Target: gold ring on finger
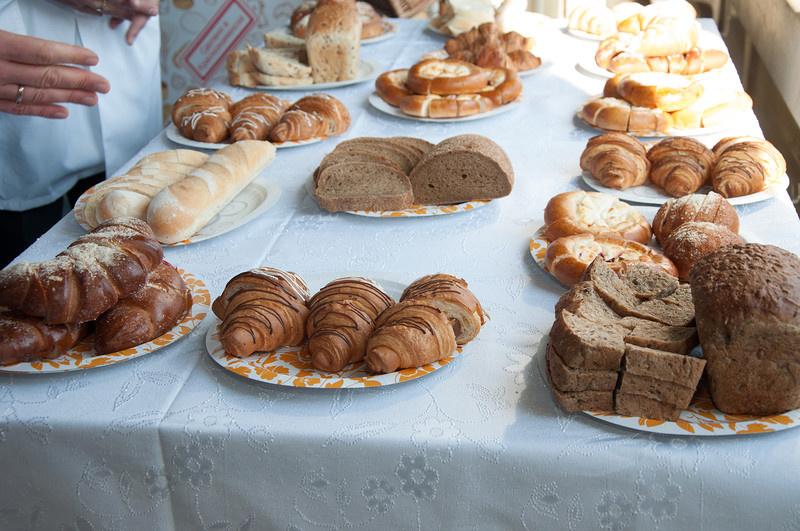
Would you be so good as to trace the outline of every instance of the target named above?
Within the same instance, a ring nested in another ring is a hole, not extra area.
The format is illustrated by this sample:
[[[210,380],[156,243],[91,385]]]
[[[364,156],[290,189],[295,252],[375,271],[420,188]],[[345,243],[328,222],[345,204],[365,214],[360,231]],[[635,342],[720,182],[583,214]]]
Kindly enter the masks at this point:
[[[24,89],[23,85],[20,84],[19,83],[15,102],[17,105],[21,104],[23,96]]]

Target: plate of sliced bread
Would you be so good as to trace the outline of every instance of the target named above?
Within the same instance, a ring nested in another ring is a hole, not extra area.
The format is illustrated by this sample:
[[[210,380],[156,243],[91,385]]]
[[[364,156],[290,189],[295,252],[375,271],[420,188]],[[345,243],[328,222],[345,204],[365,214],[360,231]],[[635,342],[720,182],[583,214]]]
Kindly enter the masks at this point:
[[[310,90],[323,90],[348,86],[371,80],[375,78],[379,73],[383,71],[383,66],[379,61],[362,56],[359,60],[358,69],[355,77],[348,80],[321,83],[296,85],[258,85],[254,87],[244,87],[258,90],[281,91]]]

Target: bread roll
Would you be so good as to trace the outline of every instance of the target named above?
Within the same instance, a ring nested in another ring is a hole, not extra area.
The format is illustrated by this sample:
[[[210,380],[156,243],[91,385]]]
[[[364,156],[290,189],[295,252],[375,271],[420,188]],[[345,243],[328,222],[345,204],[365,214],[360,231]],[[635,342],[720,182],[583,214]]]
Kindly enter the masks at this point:
[[[147,222],[152,228],[158,240],[163,243],[174,243],[187,239],[205,225],[251,182],[271,164],[275,156],[275,146],[268,142],[252,140],[244,140],[222,148],[209,157],[207,161],[184,178],[159,192],[151,201],[147,213]]]
[[[617,91],[623,99],[636,106],[660,109],[667,112],[680,110],[690,106],[698,100],[704,91],[703,85],[699,82],[678,74],[654,73],[645,73],[622,74],[616,85]]]
[[[700,343],[707,363],[706,370],[712,400],[718,409],[728,414],[769,415],[800,408],[800,258],[776,246],[750,243],[727,246],[711,252],[697,261],[690,273],[690,284],[697,313],[696,319]]]
[[[659,242],[663,242],[681,224],[692,221],[703,222],[709,222],[724,226],[736,233],[739,229],[739,219],[736,210],[723,196],[711,191],[707,194],[693,194],[679,198],[673,198],[664,203],[656,213],[652,226],[654,235]]]
[[[642,213],[610,194],[598,192],[572,191],[559,194],[549,200],[544,211],[545,237],[552,241],[564,236],[585,233],[601,236],[615,236],[645,244],[651,240],[652,230],[649,223]]]
[[[665,255],[674,263],[678,270],[678,275],[681,280],[688,281],[690,267],[702,256],[715,249],[736,243],[743,243],[742,239],[734,232],[725,226],[707,222],[690,221],[682,224],[675,229],[670,234],[662,243],[662,249]]]

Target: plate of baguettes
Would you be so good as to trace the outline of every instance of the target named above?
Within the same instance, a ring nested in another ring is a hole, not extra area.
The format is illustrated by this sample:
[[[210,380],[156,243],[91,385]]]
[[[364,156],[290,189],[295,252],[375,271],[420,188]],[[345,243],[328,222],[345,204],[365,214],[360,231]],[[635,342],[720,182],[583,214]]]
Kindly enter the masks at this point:
[[[462,279],[443,273],[428,275],[412,280],[386,272],[329,272],[302,274],[270,267],[262,267],[234,275],[211,307],[217,319],[206,335],[207,351],[214,361],[224,368],[246,378],[277,385],[318,388],[364,388],[401,383],[429,374],[447,365],[462,352],[462,347],[476,337],[486,318],[481,305]],[[255,335],[247,328],[256,322],[265,331]],[[270,294],[280,292],[280,298]]]

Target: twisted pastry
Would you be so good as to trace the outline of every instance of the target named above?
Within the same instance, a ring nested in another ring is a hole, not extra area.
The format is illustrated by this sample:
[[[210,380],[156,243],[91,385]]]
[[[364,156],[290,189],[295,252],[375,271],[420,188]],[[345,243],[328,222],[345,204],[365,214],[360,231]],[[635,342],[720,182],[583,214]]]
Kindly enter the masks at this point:
[[[306,323],[306,333],[313,366],[318,370],[331,371],[339,371],[349,364],[362,360],[365,354],[366,340],[375,328],[375,321],[382,312],[394,304],[394,300],[381,289],[379,285],[368,279],[355,277],[348,277],[332,281],[325,286],[310,299],[308,304],[309,314]]]
[[[222,92],[206,88],[199,88],[189,90],[177,99],[173,106],[172,113],[172,121],[184,137],[200,142],[217,143],[227,139],[229,135],[229,128],[232,117],[229,109],[233,102],[230,96]]]
[[[680,197],[692,194],[704,185],[708,184],[711,170],[714,164],[714,155],[712,151],[696,139],[688,137],[670,137],[659,142],[648,150],[647,157],[651,163],[650,176],[651,181],[657,186],[664,189],[667,194],[674,197]]]
[[[456,348],[455,335],[444,312],[434,307],[415,300],[407,300],[390,307],[379,317],[376,329],[367,341],[365,360],[370,370],[377,373],[387,373],[410,367],[417,367],[435,362],[452,354]]]
[[[299,346],[305,339],[305,322],[308,315],[307,301],[310,295],[305,281],[297,274],[269,267],[262,267],[235,275],[227,284],[223,292],[212,304],[212,312],[223,321],[220,326],[220,341],[228,354],[242,358],[256,352],[268,352],[283,346]]]
[[[728,137],[720,140],[712,149],[717,159],[711,174],[711,183],[714,190],[726,198],[743,196],[758,192],[777,181],[786,171],[786,162],[781,153],[768,141],[755,137]]]
[[[270,131],[269,139],[274,142],[297,141],[319,137],[334,136],[345,132],[349,128],[351,121],[349,112],[343,103],[331,95],[320,93],[315,93],[301,98],[294,102],[280,118],[277,125]]]
[[[643,184],[647,179],[650,166],[646,149],[639,140],[624,133],[608,133],[590,138],[580,158],[580,167],[584,170],[588,171],[605,187],[621,190]]]
[[[58,357],[74,345],[88,333],[88,323],[49,325],[39,318],[28,316],[13,311],[3,310],[0,314],[0,365],[8,365],[33,359],[52,359]]]
[[[160,265],[148,274],[145,284],[131,295],[121,300],[113,307],[99,316],[95,322],[95,350],[100,354],[114,352],[133,347],[159,337],[172,328],[192,305],[192,294],[178,271],[163,260]]]
[[[454,335],[457,345],[464,345],[476,337],[485,321],[485,313],[476,296],[469,290],[466,281],[448,274],[439,273],[424,276],[416,280],[405,289],[401,296],[400,302],[412,300],[438,308],[445,313],[454,331]]]
[[[49,324],[79,323],[92,320],[143,285],[149,272],[162,261],[163,251],[149,226],[137,218],[119,217],[100,224],[88,234],[77,239],[65,250],[52,259],[37,263],[20,262],[0,271],[0,305],[31,316],[42,317]]]
[[[290,104],[287,100],[281,99],[267,93],[257,93],[248,96],[237,102],[231,107],[232,119],[230,131],[231,140],[235,142],[242,140],[267,140],[270,131],[277,123],[280,117]]]

